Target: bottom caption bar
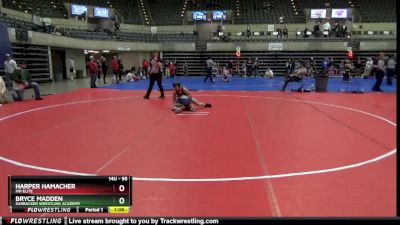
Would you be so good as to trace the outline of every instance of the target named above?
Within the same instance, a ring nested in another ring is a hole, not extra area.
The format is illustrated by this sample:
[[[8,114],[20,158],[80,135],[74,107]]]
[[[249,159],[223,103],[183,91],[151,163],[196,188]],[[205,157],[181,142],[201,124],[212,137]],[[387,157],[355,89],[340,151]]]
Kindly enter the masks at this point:
[[[183,224],[197,224],[201,225],[226,224],[241,222],[245,222],[247,224],[273,225],[278,224],[294,224],[292,225],[301,224],[321,224],[336,225],[340,223],[342,225],[353,225],[356,223],[365,224],[366,221],[369,224],[380,224],[385,223],[385,225],[396,225],[400,223],[400,218],[359,218],[355,219],[349,218],[273,218],[194,218],[155,217],[149,218],[117,217],[105,218],[61,217],[0,217],[0,225],[78,225],[160,225]]]
[[[198,224],[202,225],[209,224],[219,224],[219,220],[215,219],[207,218],[208,219],[200,218],[136,218],[122,218],[118,217],[112,218],[89,218],[67,217],[0,217],[0,225],[16,224],[21,225],[83,225],[81,224],[90,225],[143,225],[147,224],[151,225],[170,224]]]

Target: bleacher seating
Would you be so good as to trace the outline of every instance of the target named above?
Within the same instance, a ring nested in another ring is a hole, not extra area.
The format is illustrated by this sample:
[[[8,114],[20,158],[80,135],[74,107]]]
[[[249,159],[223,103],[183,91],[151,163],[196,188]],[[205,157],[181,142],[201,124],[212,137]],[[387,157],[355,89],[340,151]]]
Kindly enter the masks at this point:
[[[207,2],[208,1],[198,1],[198,3],[194,4],[189,1],[188,6],[188,10],[217,10],[234,9],[235,3],[235,1],[233,0],[220,0],[215,2],[217,4],[212,5],[211,3],[212,3],[211,1]]]
[[[28,65],[27,69],[31,76],[33,81],[38,82],[46,82],[51,81],[49,57],[49,50],[47,46],[41,46],[37,45],[25,44],[12,43],[12,51],[13,59],[17,61],[17,63],[21,61],[26,61],[27,65]],[[0,76],[4,76],[4,70],[0,71]]]
[[[143,19],[140,15],[140,10],[138,4],[138,0],[115,0],[115,9],[122,15],[123,19],[123,23],[132,24],[138,24],[142,25],[145,24]]]
[[[96,0],[64,0],[65,2],[78,4],[85,5],[89,5],[103,7],[110,7],[111,4],[111,7],[114,3],[115,5],[115,0],[102,1]]]
[[[379,1],[369,0],[360,0],[362,1],[357,1],[359,2],[360,12],[362,15],[362,21],[367,22],[396,22],[396,0],[383,0]]]
[[[349,1],[347,0],[336,0],[332,1],[322,0],[298,0],[300,6],[304,9],[309,8],[307,9],[326,8],[325,3],[328,2],[329,2],[330,6],[328,7],[333,8],[348,8],[349,6]]]
[[[191,0],[187,2],[187,8],[183,9],[184,1],[178,0],[144,0],[146,6],[148,5],[150,10],[152,25],[183,25],[182,9],[185,13],[187,10],[220,9],[233,10],[234,24],[247,23],[254,24],[267,23],[278,23],[279,17],[284,15],[284,23],[302,23],[306,22],[306,18],[304,14],[304,9],[319,8],[325,8],[326,0],[242,0],[238,2],[230,0],[207,1],[197,1],[198,3],[194,5]],[[383,0],[379,1],[371,0],[356,0],[352,1],[344,0],[336,0],[334,1],[328,1],[331,8],[350,8],[352,4],[355,9],[360,11],[361,17],[363,22],[396,22],[396,0]],[[62,0],[2,0],[4,7],[45,17],[60,18],[67,18],[68,15]],[[140,0],[110,0],[106,1],[90,0],[67,0],[66,2],[114,8],[123,19],[123,23],[134,24],[146,24],[142,15],[139,5]],[[267,1],[272,5],[272,9],[268,10],[264,7]],[[292,8],[292,4],[296,5],[296,11]],[[218,3],[210,6],[211,2]]]
[[[182,9],[184,1],[180,0],[172,0],[168,1],[162,0],[148,0],[148,4],[150,8],[153,21],[156,25],[182,25],[184,17],[181,16],[182,12]],[[168,2],[168,4],[165,3]]]
[[[149,42],[157,43],[158,42],[175,42],[192,43],[196,42],[196,36],[191,34],[161,34],[163,33],[157,34],[142,33],[122,32],[117,32],[118,37],[122,40],[128,41]]]
[[[12,27],[12,28],[28,30],[43,32],[45,31],[44,27],[38,25],[34,23],[28,21],[17,19],[12,18],[3,16],[0,15],[0,23],[2,23],[6,25],[8,27]]]
[[[112,40],[113,38],[111,35],[105,32],[95,31],[86,30],[70,28],[59,28],[59,31],[66,36],[76,38],[94,40]]]
[[[297,10],[297,15],[292,7],[291,0],[281,0],[269,1],[272,6],[271,10],[264,9],[262,6],[264,1],[260,0],[256,0],[254,1],[244,1],[243,8],[243,18],[246,23],[255,24],[266,23],[273,24],[280,23],[279,19],[282,15],[284,18],[284,23],[305,23],[306,21],[304,16],[301,10]]]
[[[65,8],[62,0],[6,0],[2,0],[3,6],[3,7],[8,8],[19,11],[44,17],[57,18],[67,18],[67,12]]]

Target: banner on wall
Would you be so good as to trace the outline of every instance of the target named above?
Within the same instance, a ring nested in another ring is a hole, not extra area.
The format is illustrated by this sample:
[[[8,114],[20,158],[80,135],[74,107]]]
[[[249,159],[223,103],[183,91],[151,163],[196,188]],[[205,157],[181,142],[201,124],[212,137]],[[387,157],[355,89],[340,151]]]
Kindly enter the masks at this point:
[[[42,18],[42,22],[46,25],[51,25],[52,23],[51,18]]]
[[[269,50],[272,51],[282,51],[283,49],[283,44],[281,43],[269,43]]]

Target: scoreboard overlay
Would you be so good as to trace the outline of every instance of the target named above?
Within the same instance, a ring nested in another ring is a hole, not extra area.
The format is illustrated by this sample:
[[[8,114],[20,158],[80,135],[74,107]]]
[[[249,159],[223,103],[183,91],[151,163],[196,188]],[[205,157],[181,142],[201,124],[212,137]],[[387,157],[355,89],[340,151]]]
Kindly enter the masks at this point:
[[[85,213],[128,213],[133,202],[132,195],[132,180],[130,176],[8,176],[8,182],[9,190],[8,205],[13,213]]]

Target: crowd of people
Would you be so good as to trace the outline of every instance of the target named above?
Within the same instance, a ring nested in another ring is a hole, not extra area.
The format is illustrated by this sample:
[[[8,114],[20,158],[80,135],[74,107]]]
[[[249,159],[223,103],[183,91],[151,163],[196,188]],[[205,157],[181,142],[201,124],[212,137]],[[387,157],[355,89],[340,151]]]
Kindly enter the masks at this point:
[[[319,70],[317,70],[317,63],[313,57],[306,59],[290,59],[285,63],[286,71],[283,86],[281,90],[286,90],[288,83],[293,82],[299,82],[305,77],[309,77],[318,74],[324,74],[330,76],[343,76],[343,80],[352,77],[362,77],[366,79],[376,78],[376,82],[372,88],[373,91],[382,92],[381,85],[385,76],[387,85],[393,85],[393,79],[397,67],[396,54],[389,57],[382,52],[375,58],[368,57],[364,64],[359,56],[351,61],[350,59],[338,60],[331,57],[325,57],[319,64]],[[157,54],[150,60],[144,59],[138,69],[134,66],[127,69],[125,68],[121,57],[113,56],[111,62],[111,66],[113,75],[112,79],[113,83],[118,83],[124,80],[127,82],[137,81],[150,78],[150,83],[148,92],[144,97],[148,99],[152,88],[156,81],[161,91],[162,87],[161,78],[174,78],[177,73],[178,64],[176,60],[170,61],[164,61]],[[38,83],[32,81],[28,68],[30,63],[23,61],[16,62],[8,53],[4,62],[5,79],[0,78],[0,101],[7,102],[5,94],[7,90],[11,92],[11,95],[14,101],[22,101],[24,98],[24,90],[33,88],[36,100],[42,100]],[[218,76],[223,81],[228,83],[231,76],[274,78],[274,72],[268,67],[265,72],[260,72],[260,67],[263,63],[256,58],[250,58],[247,60],[234,62],[232,59],[227,63],[222,65],[220,62],[215,62],[210,56],[205,63],[207,68],[207,74],[204,78],[204,83],[209,79],[213,84]],[[90,77],[90,88],[97,88],[97,84],[102,81],[106,85],[108,66],[106,55],[90,55],[87,65],[87,70]],[[76,76],[76,66],[73,58],[69,58],[69,64],[70,80],[74,80]],[[189,69],[188,62],[184,62],[181,67],[184,77],[189,75]],[[160,97],[164,96],[163,91]]]
[[[376,59],[368,58],[363,65],[360,58],[353,60],[346,59],[344,60],[336,60],[332,57],[327,57],[322,60],[320,64],[320,70],[317,70],[317,63],[313,57],[306,59],[290,59],[286,64],[285,83],[281,90],[286,90],[287,83],[293,82],[297,82],[305,76],[311,77],[317,74],[325,74],[331,76],[352,76],[368,78],[376,77],[379,83],[373,87],[373,91],[381,91],[379,82],[381,76],[380,71],[384,71],[387,76],[386,80],[388,85],[392,85],[392,79],[395,73],[396,61],[395,56],[391,57],[387,57],[383,56],[383,61],[379,62],[379,55]],[[241,62],[237,59],[236,63],[232,60],[225,64],[213,61],[211,57],[206,60],[207,71],[207,75],[204,79],[205,83],[209,78],[211,83],[215,83],[215,78],[220,77],[223,82],[230,82],[229,78],[233,76],[250,77],[257,77],[274,78],[274,72],[268,66],[265,71],[261,72],[260,67],[263,63],[256,58],[250,58]],[[144,59],[138,69],[134,67],[125,70],[122,61],[120,57],[114,56],[112,62],[113,74],[113,79],[117,83],[121,81],[124,74],[127,82],[133,81],[137,81],[142,79],[151,78],[152,65],[151,60]],[[96,87],[96,76],[99,81],[101,71],[103,71],[104,84],[106,83],[105,79],[107,67],[105,58],[103,56],[96,60],[92,57],[90,61],[97,64],[89,67],[89,73],[93,78],[91,83],[91,87]],[[178,64],[176,59],[172,61],[162,60],[158,55],[156,60],[161,64],[160,69],[161,77],[168,78],[174,78],[177,73]],[[189,67],[187,62],[184,62],[181,67],[184,76],[188,76]],[[154,82],[158,81],[155,78]]]
[[[227,78],[232,76],[249,77],[262,77],[273,78],[273,71],[268,67],[264,73],[261,72],[260,67],[262,63],[256,57],[253,61],[253,58],[248,58],[250,59],[242,61],[236,60],[238,61],[231,60],[227,63],[223,65],[219,62],[214,62],[210,57],[206,63],[213,77],[221,76],[222,80],[229,81]]]
[[[332,22],[328,20],[326,21],[317,21],[315,25],[313,26],[313,30],[311,31],[307,26],[303,31],[303,38],[308,38],[311,36],[309,35],[314,35],[315,38],[321,38],[319,37],[329,38],[333,37],[338,38],[346,38],[349,34],[348,28],[345,22],[340,22],[336,21]],[[298,38],[298,31],[296,31],[296,35]],[[331,23],[335,23],[332,27]]]

